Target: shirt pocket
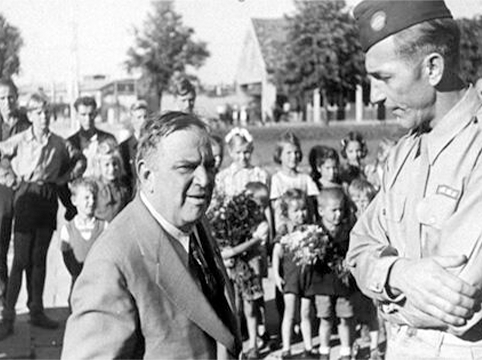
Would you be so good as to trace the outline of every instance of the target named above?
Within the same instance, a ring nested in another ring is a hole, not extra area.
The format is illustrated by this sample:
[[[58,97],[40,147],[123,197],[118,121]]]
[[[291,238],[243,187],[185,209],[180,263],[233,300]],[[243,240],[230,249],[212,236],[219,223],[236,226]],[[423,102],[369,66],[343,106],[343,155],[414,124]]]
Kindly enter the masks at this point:
[[[406,195],[399,193],[394,192],[388,194],[388,197],[385,206],[383,210],[383,214],[387,221],[399,223],[403,219],[405,211],[406,203]]]
[[[420,223],[440,230],[455,211],[458,204],[459,198],[451,197],[441,194],[432,194],[422,200],[416,208],[417,217]]]

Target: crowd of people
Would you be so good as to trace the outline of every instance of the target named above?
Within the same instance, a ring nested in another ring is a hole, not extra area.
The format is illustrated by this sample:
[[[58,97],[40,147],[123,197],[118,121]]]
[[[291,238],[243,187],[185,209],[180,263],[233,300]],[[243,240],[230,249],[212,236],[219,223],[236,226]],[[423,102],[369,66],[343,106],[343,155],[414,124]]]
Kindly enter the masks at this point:
[[[31,94],[24,114],[16,108],[17,90],[11,79],[0,79],[1,140],[0,145],[0,293],[3,305],[0,341],[14,333],[15,309],[24,272],[27,280],[28,304],[32,325],[52,329],[60,325],[45,314],[42,301],[48,248],[57,225],[58,200],[65,206],[65,223],[59,231],[63,260],[72,277],[71,310],[64,339],[62,358],[236,358],[241,353],[243,334],[248,342],[243,355],[249,359],[259,358],[261,350],[279,340],[282,358],[292,358],[292,336],[299,331],[305,349],[300,357],[330,360],[332,330],[337,326],[342,360],[356,357],[355,330],[365,329],[370,342],[370,359],[461,358],[476,359],[482,350],[480,251],[480,171],[482,102],[474,86],[466,86],[458,76],[458,28],[443,0],[427,2],[362,1],[355,9],[371,85],[371,102],[386,104],[409,132],[400,139],[381,139],[374,164],[365,164],[368,150],[363,134],[352,130],[341,140],[339,149],[318,143],[309,150],[310,173],[301,172],[302,146],[294,131],[284,132],[273,148],[274,174],[251,162],[256,140],[247,129],[235,127],[221,139],[194,112],[195,88],[185,79],[176,86],[179,110],[148,116],[148,105],[141,100],[131,106],[132,117],[142,124],[137,138],[128,128],[124,141],[95,127],[97,104],[92,97],[80,97],[74,104],[81,129],[65,140],[49,130],[49,106],[42,94]],[[272,275],[280,326],[276,334],[268,333],[265,298],[268,273]],[[387,354],[379,349],[380,333],[387,327]],[[6,265],[11,235],[15,254],[9,272]],[[318,326],[319,348],[313,346],[313,324]],[[228,154],[232,164],[223,167],[224,153]]]

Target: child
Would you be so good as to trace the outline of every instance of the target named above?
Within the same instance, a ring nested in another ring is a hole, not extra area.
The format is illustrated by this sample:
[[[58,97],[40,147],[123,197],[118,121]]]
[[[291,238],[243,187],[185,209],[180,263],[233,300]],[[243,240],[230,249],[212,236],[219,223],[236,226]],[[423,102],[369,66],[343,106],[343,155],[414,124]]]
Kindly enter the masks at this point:
[[[318,189],[341,186],[339,179],[339,164],[340,166],[339,156],[336,150],[328,146],[316,145],[310,151],[309,158],[309,162],[312,170],[311,175],[318,188]]]
[[[353,291],[352,286],[345,284],[326,262],[315,264],[315,272],[313,278],[313,287],[316,294],[315,301],[317,316],[320,320],[319,334],[320,342],[319,354],[321,360],[329,360],[330,350],[330,341],[332,325],[332,321],[334,314],[339,319],[338,332],[341,344],[340,359],[345,360],[351,359],[351,335],[353,328],[353,306],[350,298]],[[344,258],[348,249],[349,239],[349,234],[352,224],[347,207],[347,197],[342,188],[329,188],[322,189],[318,197],[318,209],[321,220],[321,226],[326,232],[333,246],[333,250],[326,260],[331,261]]]
[[[308,197],[307,201],[308,211],[308,221],[312,220],[315,212],[314,209],[315,197],[319,192],[316,185],[309,175],[299,172],[298,166],[302,159],[302,153],[299,139],[291,132],[287,132],[282,135],[277,144],[275,149],[274,160],[276,163],[281,165],[281,169],[272,176],[271,185],[270,198],[274,214],[275,227],[276,231],[283,226],[283,219],[280,206],[282,195],[289,189],[295,188],[304,192]]]
[[[235,127],[225,136],[225,141],[228,147],[228,151],[233,162],[229,167],[219,172],[216,178],[216,190],[225,195],[231,197],[243,192],[247,183],[253,181],[258,181],[268,186],[269,178],[268,173],[260,167],[256,167],[251,164],[251,158],[254,148],[252,135],[246,129]]]
[[[378,146],[377,155],[375,162],[370,164],[367,164],[364,171],[367,179],[375,188],[375,189],[379,190],[381,185],[386,160],[387,160],[390,149],[395,146],[396,142],[391,139],[385,138],[381,140]]]
[[[99,189],[96,209],[95,214],[97,218],[110,222],[124,208],[131,199],[131,194],[127,185],[122,181],[124,174],[122,158],[117,146],[109,142],[103,142],[98,145],[95,161],[95,173],[97,177]]]
[[[72,201],[77,210],[77,215],[63,226],[60,231],[61,249],[65,265],[72,277],[71,290],[80,273],[87,255],[92,245],[106,227],[106,222],[95,217],[96,200],[98,193],[98,186],[94,179],[81,178],[72,182],[70,186]]]
[[[281,329],[282,337],[282,353],[281,357],[284,359],[291,357],[291,337],[297,301],[301,298],[300,316],[301,318],[301,330],[305,349],[302,357],[309,358],[314,357],[312,346],[311,321],[310,311],[311,305],[311,299],[313,294],[310,280],[311,268],[298,266],[293,261],[293,255],[285,250],[278,241],[274,246],[273,253],[273,269],[276,287],[283,292],[284,304],[284,311]],[[284,217],[283,228],[279,235],[283,235],[291,233],[301,225],[305,224],[307,219],[307,205],[305,193],[299,189],[289,189],[282,197],[280,203],[280,208]]]
[[[267,276],[267,264],[266,249],[269,233],[269,228],[268,223],[265,218],[253,230],[251,239],[231,248],[224,248],[221,253],[227,267],[231,276],[235,282],[239,305],[242,307],[246,320],[249,339],[249,349],[246,354],[246,359],[259,359],[259,349],[268,344],[269,336],[265,329],[265,320],[264,295],[262,285],[262,277]],[[246,186],[246,194],[253,200],[254,200],[263,212],[267,209],[269,203],[268,196],[268,189],[266,185],[260,182],[249,182]],[[258,327],[262,343],[258,347]]]
[[[346,164],[343,165],[340,174],[340,179],[346,188],[355,178],[364,178],[363,165],[362,160],[366,157],[368,152],[366,144],[361,133],[354,131],[350,131],[346,137],[341,140],[341,154],[344,159],[346,159]]]
[[[210,137],[211,143],[212,151],[215,162],[215,171],[217,174],[220,170],[223,161],[224,155],[224,148],[222,139],[218,136],[214,135],[211,135],[211,139]]]
[[[358,290],[354,297],[354,305],[356,309],[357,319],[362,325],[362,334],[364,328],[368,327],[370,342],[370,360],[380,360],[382,357],[378,347],[380,324],[382,321],[378,316],[376,307],[372,300],[365,296]],[[348,194],[356,209],[356,217],[359,218],[364,212],[376,194],[376,188],[366,180],[360,179],[353,180],[348,189]]]

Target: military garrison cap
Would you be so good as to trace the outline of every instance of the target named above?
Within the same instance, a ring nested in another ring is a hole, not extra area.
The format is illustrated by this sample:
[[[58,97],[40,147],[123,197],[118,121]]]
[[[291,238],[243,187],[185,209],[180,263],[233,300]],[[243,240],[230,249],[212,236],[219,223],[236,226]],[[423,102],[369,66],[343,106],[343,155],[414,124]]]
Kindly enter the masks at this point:
[[[364,0],[355,7],[354,11],[354,15],[359,27],[362,47],[365,52],[373,45],[393,34],[419,23],[430,20],[440,18],[452,18],[452,14],[445,4],[443,0],[407,0],[403,1],[397,0]]]

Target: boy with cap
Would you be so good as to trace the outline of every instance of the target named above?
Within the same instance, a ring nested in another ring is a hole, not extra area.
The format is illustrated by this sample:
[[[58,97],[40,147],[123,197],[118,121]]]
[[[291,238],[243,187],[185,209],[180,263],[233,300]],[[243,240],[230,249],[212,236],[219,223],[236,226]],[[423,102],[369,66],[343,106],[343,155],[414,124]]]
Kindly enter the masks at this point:
[[[482,223],[479,218],[482,211],[482,134],[481,130],[482,104],[473,86],[466,86],[459,76],[459,30],[450,12],[443,1],[379,1],[365,0],[355,8],[354,15],[359,25],[363,49],[366,53],[365,66],[371,81],[371,102],[384,103],[402,125],[411,130],[396,144],[387,161],[386,171],[379,194],[352,230],[347,261],[362,292],[381,302],[381,310],[390,323],[391,330],[387,345],[387,359],[442,358],[474,358],[482,352],[482,314],[480,310],[482,277]]]

